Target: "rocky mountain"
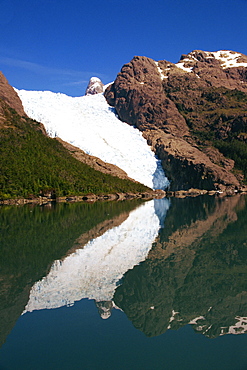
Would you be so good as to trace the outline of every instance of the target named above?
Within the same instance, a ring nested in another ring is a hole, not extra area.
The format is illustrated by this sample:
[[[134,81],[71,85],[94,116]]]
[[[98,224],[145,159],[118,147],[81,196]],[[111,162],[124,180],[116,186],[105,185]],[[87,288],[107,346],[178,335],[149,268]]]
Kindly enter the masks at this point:
[[[89,82],[86,90],[85,95],[94,95],[100,93],[102,93],[104,88],[104,85],[100,79],[96,77],[92,77]]]
[[[18,96],[18,95],[15,91],[12,86],[10,86],[7,80],[4,75],[0,71],[0,99],[5,102],[11,107],[16,110],[16,111],[20,116],[24,116],[26,115],[23,108],[21,101]]]
[[[75,98],[49,92],[38,92],[13,89],[1,73],[0,78],[0,99],[18,113],[22,119],[27,119],[26,114],[33,119],[43,123],[44,127],[36,122],[35,127],[52,137],[59,137],[61,142],[74,157],[100,171],[125,178],[127,176],[150,187],[163,189],[169,185],[169,190],[187,190],[192,188],[232,192],[242,189],[247,180],[247,56],[231,51],[206,52],[198,50],[182,56],[176,65],[165,60],[157,61],[147,57],[137,56],[123,66],[114,83],[106,86],[96,76],[90,79],[86,92],[86,96]],[[1,107],[0,120],[6,123],[6,115]],[[128,123],[133,130],[127,130],[126,125],[122,122]],[[112,164],[102,163],[97,158]],[[93,156],[89,157],[79,149]],[[165,177],[163,169],[170,182]]]
[[[238,188],[247,174],[247,154],[246,150],[247,128],[247,56],[231,51],[207,52],[197,50],[186,55],[182,55],[180,61],[176,64],[163,60],[157,62],[150,58],[139,56],[134,57],[130,62],[124,65],[113,84],[107,87],[105,96],[109,104],[115,108],[119,118],[128,123],[139,128],[161,161],[166,174],[171,181],[170,190],[196,188],[224,190]]]

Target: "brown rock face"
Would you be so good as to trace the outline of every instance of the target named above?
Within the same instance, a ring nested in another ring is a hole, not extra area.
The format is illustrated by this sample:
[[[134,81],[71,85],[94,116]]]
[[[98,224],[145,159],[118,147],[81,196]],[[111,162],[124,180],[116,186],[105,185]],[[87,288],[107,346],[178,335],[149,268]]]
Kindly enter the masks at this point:
[[[227,188],[238,187],[239,183],[233,174],[224,168],[212,162],[209,157],[196,146],[192,145],[182,138],[176,137],[170,134],[165,133],[160,130],[146,130],[143,134],[147,141],[160,159],[162,160],[162,165],[171,183],[170,190],[177,190],[195,188],[209,190],[215,189],[218,190],[226,190]]]
[[[159,72],[155,63],[151,58],[135,56],[131,62],[123,66],[114,83],[106,89],[105,96],[109,104],[115,106],[120,119],[138,128],[142,131],[149,129],[160,128],[168,133],[172,132],[180,136],[188,133],[188,129],[185,120],[178,112],[175,105],[165,94]]]
[[[212,141],[203,140],[199,137],[207,135],[212,131],[215,139],[227,138],[235,132],[247,132],[247,95],[247,57],[241,54],[232,52],[221,52],[213,53],[198,51],[193,52],[182,56],[179,62],[175,64],[165,61],[156,62],[149,58],[136,56],[131,61],[123,66],[114,83],[105,90],[105,97],[109,104],[115,107],[119,118],[142,131],[149,144],[161,160],[166,174],[171,181],[171,190],[197,188],[222,190],[239,187],[239,180],[230,172],[234,166],[234,161],[226,159],[218,150],[212,146]]]
[[[0,129],[10,128],[11,126],[12,128],[16,125],[12,125],[13,118],[16,114],[20,116],[21,121],[25,122],[28,118],[25,112],[20,99],[18,95],[12,86],[8,82],[4,75],[0,71]],[[44,125],[35,121],[29,120],[35,130],[40,131],[46,136],[46,131]],[[11,110],[14,109],[14,111]]]
[[[9,106],[16,110],[17,113],[22,116],[26,116],[26,115],[23,108],[22,103],[20,99],[12,86],[10,86],[7,80],[4,75],[0,71],[0,99],[4,100]]]

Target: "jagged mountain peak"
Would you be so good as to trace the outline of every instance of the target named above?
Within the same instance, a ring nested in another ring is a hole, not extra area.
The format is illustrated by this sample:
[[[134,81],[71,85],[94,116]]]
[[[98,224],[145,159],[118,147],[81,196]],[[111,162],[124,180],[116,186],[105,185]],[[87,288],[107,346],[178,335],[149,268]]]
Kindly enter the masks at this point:
[[[115,108],[119,118],[123,121],[138,128],[146,139],[162,162],[168,176],[172,179],[173,174],[179,173],[171,182],[170,189],[187,188],[191,187],[223,189],[239,187],[239,182],[243,179],[242,175],[236,177],[231,171],[235,162],[229,162],[217,148],[212,149],[218,140],[222,140],[220,145],[227,145],[227,149],[231,147],[230,138],[234,136],[234,143],[239,151],[243,144],[239,140],[245,140],[246,122],[247,64],[247,56],[236,52],[223,50],[216,52],[195,50],[186,55],[182,55],[180,61],[176,64],[163,60],[155,61],[149,58],[141,57],[135,57],[127,64],[123,66],[114,83],[105,90],[105,96],[109,104]],[[201,137],[208,137],[206,141]],[[240,162],[239,167],[244,168]]]
[[[237,67],[247,67],[247,56],[241,53],[229,50],[221,50],[213,52],[207,51],[198,50],[194,50],[187,54],[182,54],[182,55],[178,63],[174,64],[178,67],[188,72],[192,72],[194,66],[199,62],[210,64],[220,67],[223,69]]]
[[[94,95],[100,93],[102,93],[104,89],[104,85],[101,80],[97,77],[91,77],[86,90],[85,95]]]

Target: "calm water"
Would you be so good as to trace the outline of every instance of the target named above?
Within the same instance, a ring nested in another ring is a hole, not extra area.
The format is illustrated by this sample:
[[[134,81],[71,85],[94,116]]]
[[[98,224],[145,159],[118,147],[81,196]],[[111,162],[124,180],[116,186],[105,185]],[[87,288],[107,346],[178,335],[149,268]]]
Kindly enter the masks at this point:
[[[1,224],[0,267],[0,369],[118,369],[219,370],[247,370],[247,196],[237,196],[225,198],[203,197],[178,199],[174,198],[143,202],[136,201],[89,204],[61,204],[48,207],[4,207],[0,209]]]

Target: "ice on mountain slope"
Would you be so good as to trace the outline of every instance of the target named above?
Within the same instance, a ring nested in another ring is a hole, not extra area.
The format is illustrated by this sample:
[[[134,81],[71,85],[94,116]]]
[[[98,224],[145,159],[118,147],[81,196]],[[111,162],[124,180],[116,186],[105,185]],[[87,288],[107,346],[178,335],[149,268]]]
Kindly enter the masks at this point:
[[[158,206],[159,210],[159,217],[157,216],[155,204],[160,200],[154,200],[147,202],[131,212],[128,218],[119,226],[109,230],[101,236],[92,240],[70,255],[63,260],[58,260],[54,262],[48,275],[32,287],[30,294],[29,301],[24,312],[41,309],[55,308],[71,304],[84,298],[94,299],[97,301],[110,301],[113,297],[115,290],[124,274],[145,259],[158,233],[160,226],[160,218],[164,218],[169,207],[169,203],[168,199],[163,199],[162,205]]]
[[[152,188],[158,189],[164,189],[169,183],[165,175],[160,162],[156,157],[139,131],[118,119],[113,108],[108,105],[102,93],[100,94],[78,97],[70,97],[64,94],[45,91],[28,91],[15,89],[23,103],[25,112],[32,118],[43,123],[48,134],[52,137],[57,136],[90,154],[99,158],[106,162],[114,164],[122,169],[132,178]]]

